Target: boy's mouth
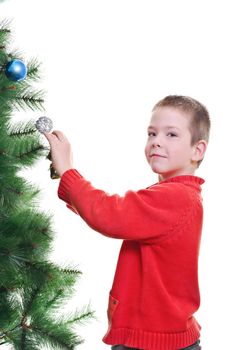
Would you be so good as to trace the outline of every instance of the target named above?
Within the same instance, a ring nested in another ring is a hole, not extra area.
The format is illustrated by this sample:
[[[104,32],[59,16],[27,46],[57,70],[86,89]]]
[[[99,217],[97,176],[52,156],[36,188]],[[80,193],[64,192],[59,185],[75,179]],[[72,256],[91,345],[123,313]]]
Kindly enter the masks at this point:
[[[167,158],[165,156],[158,154],[151,154],[150,157],[158,157]]]

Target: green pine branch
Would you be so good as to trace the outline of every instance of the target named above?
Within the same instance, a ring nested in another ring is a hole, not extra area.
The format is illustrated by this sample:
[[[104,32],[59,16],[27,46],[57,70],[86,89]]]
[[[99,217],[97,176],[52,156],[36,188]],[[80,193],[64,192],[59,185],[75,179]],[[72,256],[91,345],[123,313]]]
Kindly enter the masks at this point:
[[[79,270],[73,269],[69,269],[65,268],[67,269],[62,269],[60,270],[66,274],[75,275],[77,275],[78,276],[82,274],[83,273]]]
[[[70,332],[69,337],[67,337],[67,334],[68,330],[64,328],[65,327],[61,324],[57,324],[55,329],[49,329],[48,331],[40,328],[38,327],[33,327],[33,330],[40,336],[40,340],[42,337],[44,345],[51,346],[55,348],[67,350],[74,350],[76,346],[80,345],[85,341],[73,333]],[[37,335],[36,333],[35,336]]]
[[[55,294],[54,292],[54,296],[49,300],[48,298],[46,305],[46,309],[51,308],[55,308],[60,304],[60,300],[64,298],[65,294],[64,290],[65,289],[61,288],[60,289],[59,288]]]
[[[40,192],[40,190],[21,177],[16,177],[12,180],[12,173],[9,168],[6,175],[11,178],[3,177],[0,183],[0,213],[1,217],[0,226],[1,234],[5,234],[4,233],[10,225],[15,225],[15,219],[16,221],[16,225],[21,225],[17,227],[20,229],[25,226],[26,221],[25,219],[27,214],[33,217],[32,213],[27,212],[28,207],[32,207],[36,205],[37,197]],[[24,214],[24,218],[21,222],[20,215],[21,212],[23,216]],[[9,208],[8,209],[7,213],[3,212],[5,207]],[[35,225],[34,229],[37,227]],[[29,231],[25,231],[26,233]]]
[[[34,58],[29,61],[27,65],[27,78],[29,78],[35,81],[36,79],[37,81],[40,77],[40,67],[41,65],[36,58]]]
[[[19,137],[35,135],[37,131],[34,120],[31,120],[25,123],[22,122],[16,123],[13,125],[9,126],[9,131],[8,133],[10,137]]]
[[[7,33],[11,32],[9,28],[10,26],[10,20],[4,19],[0,22],[0,33],[3,32],[9,32]]]
[[[69,315],[69,320],[66,321],[67,324],[80,324],[82,325],[87,323],[90,319],[95,318],[95,312],[91,310],[90,305],[88,305],[79,310],[79,311],[77,310],[74,315],[70,316]]]
[[[21,109],[26,110],[27,107],[34,111],[35,110],[39,110],[43,111],[44,109],[43,105],[44,101],[44,92],[42,91],[35,91],[29,90],[22,93],[21,92],[14,97],[13,98],[12,102],[15,108],[17,109]]]
[[[46,157],[45,156],[47,153],[47,147],[46,147],[42,144],[40,142],[38,138],[26,137],[23,137],[12,140],[9,140],[7,149],[4,151],[6,155],[10,160],[11,158],[11,162],[15,161],[15,164],[19,165],[22,167],[27,166],[31,166],[38,159],[42,156]]]
[[[32,159],[30,158],[36,156],[37,153],[39,157],[40,155],[41,157],[41,151],[44,151],[45,149],[43,145],[39,144],[37,144],[32,147],[27,149],[28,150],[23,151],[18,154],[18,159],[19,157],[22,162],[25,158]]]
[[[76,282],[81,273],[77,268],[68,266],[60,267],[48,260],[52,246],[53,232],[51,222],[51,216],[38,210],[38,196],[41,190],[18,175],[18,172],[26,167],[33,166],[38,159],[47,156],[49,148],[41,143],[41,138],[35,127],[34,121],[11,123],[11,115],[18,110],[44,110],[44,92],[31,86],[31,82],[40,78],[40,63],[34,58],[27,63],[28,74],[24,80],[17,82],[9,80],[5,73],[6,63],[15,58],[24,60],[20,52],[8,52],[8,46],[11,36],[9,21],[1,21],[0,26],[0,316],[0,345],[7,344],[16,350],[41,350],[45,345],[52,349],[65,349],[72,350],[84,341],[73,328],[77,324],[82,324],[95,316],[89,306],[71,315],[63,315],[63,309],[59,310],[73,294]]]
[[[0,50],[4,50],[7,43],[8,43],[9,37],[9,36],[11,32],[9,28],[10,22],[9,20],[4,20],[0,22]]]

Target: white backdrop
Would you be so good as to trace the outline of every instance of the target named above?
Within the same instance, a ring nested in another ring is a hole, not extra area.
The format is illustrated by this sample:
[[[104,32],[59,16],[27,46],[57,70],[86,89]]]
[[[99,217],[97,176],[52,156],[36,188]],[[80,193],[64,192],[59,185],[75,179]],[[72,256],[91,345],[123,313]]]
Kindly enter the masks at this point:
[[[56,128],[66,133],[72,143],[76,168],[96,186],[110,192],[123,194],[126,190],[143,188],[157,181],[157,175],[152,173],[145,160],[144,151],[147,124],[150,118],[150,112],[155,102],[168,94],[186,94],[198,99],[208,107],[212,121],[211,139],[207,154],[197,174],[207,180],[203,187],[205,212],[203,234],[200,255],[200,268],[201,306],[196,316],[202,327],[202,344],[204,350],[230,349],[232,292],[231,281],[231,229],[230,225],[231,195],[231,108],[232,54],[230,49],[232,27],[230,1],[174,0],[87,0],[83,1],[77,0],[62,1],[58,0],[6,0],[0,4],[0,18],[12,19],[14,42],[13,48],[19,48],[27,59],[37,57],[42,63],[43,78],[40,87],[46,90],[46,115],[52,118]],[[100,341],[107,329],[106,311],[108,296],[121,242],[106,238],[91,230],[81,219],[66,208],[64,203],[58,200],[56,193],[58,185],[58,180],[49,180],[48,161],[40,161],[34,169],[27,171],[25,175],[40,186],[42,193],[40,203],[42,208],[54,213],[54,226],[57,233],[52,259],[60,263],[69,262],[79,267],[83,272],[74,301],[66,308],[80,307],[90,301],[98,319],[77,330],[87,341],[77,349],[84,350],[106,350],[110,348]],[[45,113],[33,113],[29,112],[15,114],[15,120],[37,118]]]

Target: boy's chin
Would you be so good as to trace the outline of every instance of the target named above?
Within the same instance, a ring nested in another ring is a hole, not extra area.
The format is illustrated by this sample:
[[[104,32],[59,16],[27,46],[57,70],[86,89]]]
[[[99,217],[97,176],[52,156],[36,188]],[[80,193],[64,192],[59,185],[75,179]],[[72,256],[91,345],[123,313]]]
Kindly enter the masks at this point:
[[[157,167],[151,166],[151,170],[158,175],[163,175],[167,172],[165,171],[164,170]]]
[[[163,181],[172,177],[176,176],[175,172],[167,171],[168,172],[162,171],[153,171],[158,175],[159,181]]]

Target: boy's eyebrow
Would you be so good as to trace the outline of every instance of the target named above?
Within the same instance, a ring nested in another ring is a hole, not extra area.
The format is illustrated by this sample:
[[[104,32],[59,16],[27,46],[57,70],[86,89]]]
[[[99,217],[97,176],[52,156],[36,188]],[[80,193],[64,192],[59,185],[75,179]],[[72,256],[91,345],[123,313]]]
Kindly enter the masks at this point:
[[[176,126],[167,126],[163,129],[176,129],[180,131],[182,130]],[[156,128],[154,126],[150,126],[149,125],[148,130],[153,130]]]

